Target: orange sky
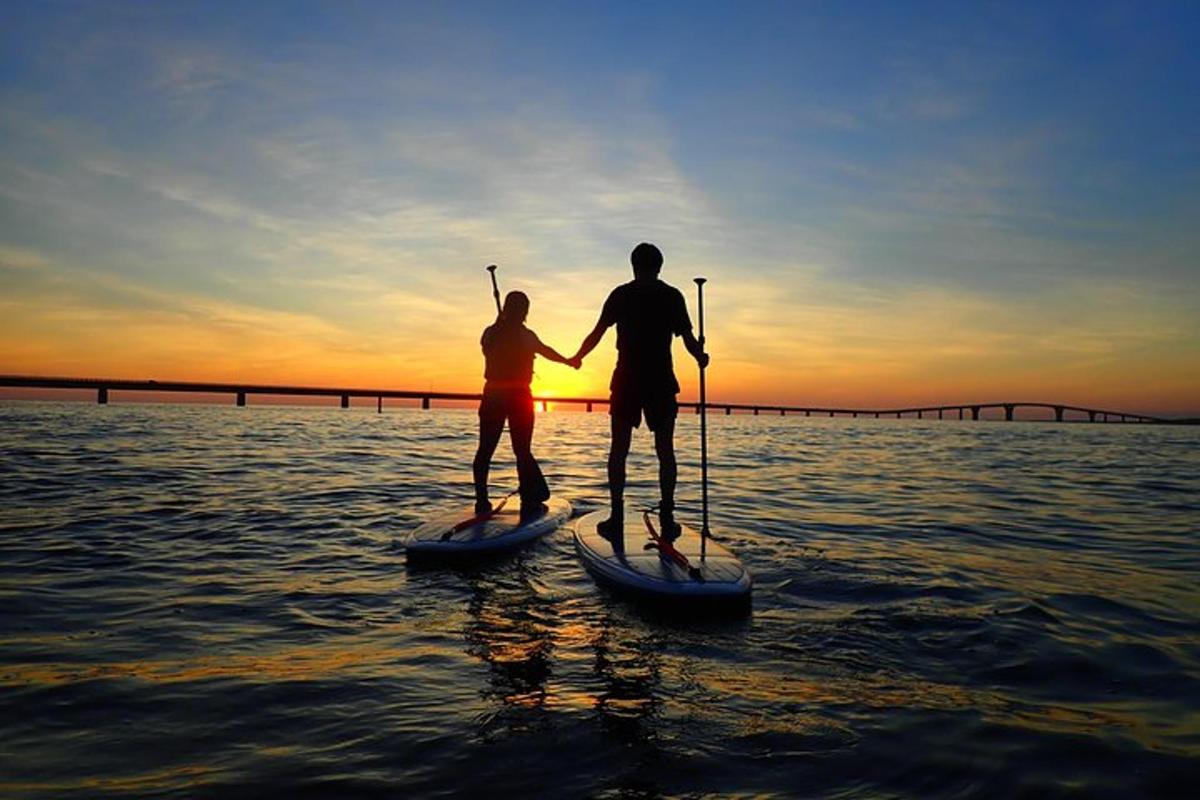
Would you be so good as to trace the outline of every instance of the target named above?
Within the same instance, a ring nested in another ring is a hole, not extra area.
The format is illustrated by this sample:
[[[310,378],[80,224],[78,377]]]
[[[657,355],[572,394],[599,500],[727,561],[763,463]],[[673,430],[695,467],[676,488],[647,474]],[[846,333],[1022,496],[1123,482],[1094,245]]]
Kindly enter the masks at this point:
[[[935,25],[887,5],[843,12],[802,4],[647,20],[636,32],[598,6],[580,26],[561,16],[516,21],[499,6],[468,15],[385,7],[357,16],[326,8],[330,25],[265,7],[256,22],[217,8],[203,21],[172,8],[127,7],[117,16],[91,3],[66,16],[34,4],[0,35],[0,373],[475,391],[481,384],[480,330],[493,319],[486,264],[499,263],[502,289],[524,289],[533,300],[529,326],[567,355],[579,345],[612,287],[629,279],[628,252],[639,240],[656,242],[667,256],[663,278],[684,290],[695,315],[694,276],[707,276],[711,397],[723,401],[866,407],[1006,400],[1045,401],[1167,414],[1200,412],[1200,285],[1197,281],[1200,94],[1194,87],[1194,42],[1173,26],[1136,14],[1117,29],[1083,16],[1070,22],[1071,49],[1055,45],[1058,17],[1027,10],[1028,25],[965,12]],[[580,372],[539,363],[534,389],[546,394],[603,395],[614,358],[611,333]],[[696,370],[676,347],[684,398],[695,396]]]
[[[1185,369],[1190,354],[1140,346],[1139,337],[1169,336],[1169,319],[1161,315],[1138,324],[1121,321],[1136,333],[1127,337],[1071,328],[1070,298],[1055,298],[1064,310],[1059,331],[1021,318],[1023,314],[948,294],[883,300],[874,308],[803,306],[793,309],[777,304],[765,287],[726,284],[715,266],[706,299],[707,330],[713,361],[709,374],[710,399],[736,402],[872,407],[998,400],[1038,400],[1162,413],[1188,412],[1198,406],[1200,372]],[[0,361],[5,373],[349,386],[477,392],[483,380],[478,334],[491,320],[487,274],[478,267],[459,270],[461,310],[445,299],[421,314],[421,302],[393,299],[395,324],[352,328],[289,312],[265,312],[199,300],[186,303],[174,295],[153,311],[140,309],[132,302],[108,308],[89,302],[86,288],[65,285],[36,305],[13,295],[0,300],[3,332]],[[594,321],[608,286],[599,270],[587,281],[577,276],[572,289],[531,286],[512,279],[534,297],[529,324],[549,344],[570,355]],[[580,372],[539,359],[533,388],[540,394],[603,397],[616,353],[611,331]],[[695,398],[697,377],[694,364],[677,342],[675,352],[683,398]],[[687,279],[679,282],[695,315],[695,298]],[[627,278],[623,264],[612,268],[612,283]],[[499,277],[508,286],[510,275],[502,266]],[[145,298],[146,305],[159,305],[159,298]]]

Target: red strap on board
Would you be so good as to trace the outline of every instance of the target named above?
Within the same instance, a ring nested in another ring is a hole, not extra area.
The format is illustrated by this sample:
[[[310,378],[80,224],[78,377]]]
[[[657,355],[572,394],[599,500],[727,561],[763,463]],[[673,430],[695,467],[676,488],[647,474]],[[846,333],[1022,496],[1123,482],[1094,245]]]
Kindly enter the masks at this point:
[[[501,511],[506,504],[520,490],[514,490],[507,495],[493,508],[487,511],[460,522],[456,524],[447,531],[441,537],[443,541],[447,540],[454,534],[472,526],[488,521]]]
[[[685,569],[694,580],[703,580],[699,569],[691,566],[686,556],[676,549],[671,542],[662,537],[654,527],[651,521],[649,511],[643,511],[643,518],[654,547],[658,549],[660,556]]]

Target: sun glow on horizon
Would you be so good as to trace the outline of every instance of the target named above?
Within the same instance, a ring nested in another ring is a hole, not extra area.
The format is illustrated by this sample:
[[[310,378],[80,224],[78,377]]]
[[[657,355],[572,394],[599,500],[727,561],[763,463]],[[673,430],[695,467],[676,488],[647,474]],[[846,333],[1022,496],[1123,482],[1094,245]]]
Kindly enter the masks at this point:
[[[559,397],[566,398],[607,396],[607,388],[602,393],[591,375],[577,372],[568,367],[557,365],[546,366],[545,360],[539,359],[535,365],[535,376],[530,388],[535,396],[549,398]]]

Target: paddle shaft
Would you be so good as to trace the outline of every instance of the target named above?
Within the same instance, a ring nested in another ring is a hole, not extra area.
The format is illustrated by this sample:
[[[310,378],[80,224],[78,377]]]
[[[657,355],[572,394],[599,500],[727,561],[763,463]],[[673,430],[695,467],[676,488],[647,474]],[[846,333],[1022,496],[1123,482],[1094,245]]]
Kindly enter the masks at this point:
[[[701,541],[701,559],[705,559],[706,543],[709,533],[707,462],[706,396],[706,367],[701,360],[699,374],[699,402],[701,437],[702,516]],[[707,279],[699,277],[695,279],[698,293],[699,341],[701,352],[705,350],[705,332],[704,319],[703,286]]]
[[[501,307],[500,296],[496,276],[497,265],[490,265],[486,268],[490,275],[493,291],[493,295],[498,315],[501,313]]]

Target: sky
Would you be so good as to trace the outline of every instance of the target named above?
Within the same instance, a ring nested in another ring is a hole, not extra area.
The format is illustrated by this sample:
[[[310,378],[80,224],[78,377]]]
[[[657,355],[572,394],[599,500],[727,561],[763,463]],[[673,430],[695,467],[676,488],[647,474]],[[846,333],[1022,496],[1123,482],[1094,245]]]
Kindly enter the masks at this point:
[[[528,323],[544,341],[570,356],[595,322],[608,291],[631,278],[628,253],[640,240],[657,243],[666,256],[662,278],[683,290],[696,319],[695,276],[704,275],[712,400],[867,407],[1005,400],[1051,401],[1159,413],[1200,411],[1200,10],[1196,2],[305,3],[14,2],[0,8],[0,373],[479,391],[483,366],[477,339],[495,315],[485,265],[497,263],[501,290],[524,289],[533,301]],[[612,332],[578,372],[539,359],[534,389],[545,394],[603,396],[615,357]],[[696,396],[696,366],[675,346],[683,398]]]

